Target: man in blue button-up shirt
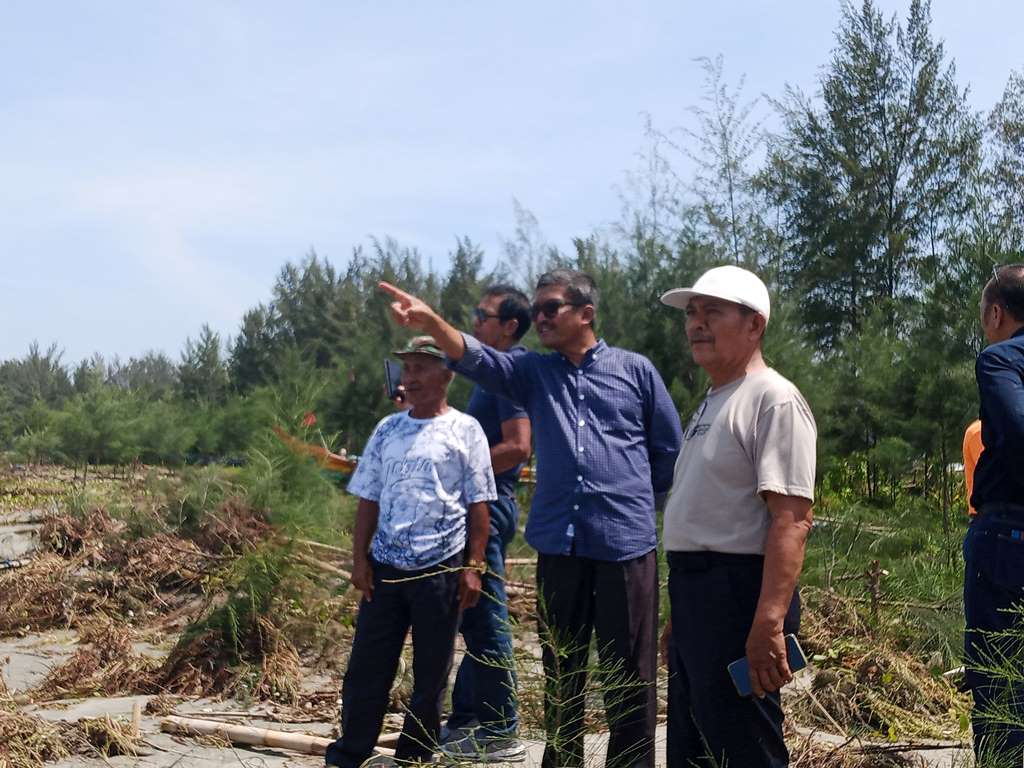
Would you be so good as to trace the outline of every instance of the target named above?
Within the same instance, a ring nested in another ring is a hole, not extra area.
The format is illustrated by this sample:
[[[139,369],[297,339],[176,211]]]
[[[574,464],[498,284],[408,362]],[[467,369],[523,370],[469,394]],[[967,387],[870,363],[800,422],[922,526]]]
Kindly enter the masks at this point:
[[[541,342],[554,352],[515,355],[499,352],[454,329],[422,301],[382,282],[381,288],[393,298],[393,315],[400,324],[432,334],[458,371],[490,391],[524,405],[531,419],[537,457],[537,486],[526,529],[526,539],[538,552],[539,607],[547,684],[546,713],[548,737],[543,766],[582,766],[584,691],[591,635],[596,630],[602,668],[618,670],[615,688],[604,695],[610,734],[606,765],[653,767],[658,593],[654,496],[668,491],[681,442],[680,418],[656,369],[644,356],[606,345],[594,332],[599,293],[590,275],[565,269],[544,274],[538,282],[531,314]]]
[[[1008,692],[1009,681],[987,675],[979,669],[1005,657],[1019,665],[1019,636],[1024,627],[1020,613],[1011,609],[1024,602],[1024,407],[1024,265],[1016,264],[997,268],[983,291],[981,305],[981,323],[988,345],[977,358],[976,367],[983,449],[976,466],[971,504],[977,512],[964,541],[965,572],[964,595],[966,638],[967,680],[973,694],[975,709],[972,720],[977,757],[994,760],[997,755],[1011,764],[1019,764],[1024,753],[1024,685],[1015,682]]]

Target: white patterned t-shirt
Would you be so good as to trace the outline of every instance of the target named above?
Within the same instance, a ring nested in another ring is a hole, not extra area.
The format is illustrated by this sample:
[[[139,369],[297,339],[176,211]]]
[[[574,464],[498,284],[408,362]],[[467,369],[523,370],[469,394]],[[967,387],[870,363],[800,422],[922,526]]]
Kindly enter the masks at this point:
[[[487,439],[477,420],[451,407],[444,414],[430,419],[414,419],[405,411],[388,416],[378,423],[366,446],[348,486],[348,492],[379,504],[378,526],[371,544],[371,555],[377,561],[405,570],[419,570],[444,561],[466,547],[468,506],[473,503],[497,499]]]

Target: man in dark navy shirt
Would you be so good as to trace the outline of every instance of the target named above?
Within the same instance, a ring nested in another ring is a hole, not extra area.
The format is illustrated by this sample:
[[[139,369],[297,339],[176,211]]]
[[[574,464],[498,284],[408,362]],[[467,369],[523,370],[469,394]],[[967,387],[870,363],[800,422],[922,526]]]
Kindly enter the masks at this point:
[[[466,647],[452,694],[452,712],[442,736],[442,753],[463,762],[507,762],[525,759],[525,749],[517,737],[518,722],[511,635],[504,582],[506,551],[517,530],[518,512],[515,495],[520,471],[531,452],[531,435],[529,418],[521,406],[474,386],[466,413],[476,418],[483,429],[489,445],[498,498],[490,504],[490,532],[486,552],[488,570],[483,579],[483,596],[476,606],[463,612],[460,628]],[[526,351],[517,345],[530,327],[529,299],[514,286],[497,284],[488,288],[474,310],[473,334],[476,339],[498,350]]]
[[[982,441],[985,447],[976,466],[971,504],[977,511],[964,542],[965,570],[964,598],[966,625],[965,644],[968,680],[975,703],[972,721],[976,754],[983,760],[1010,760],[1004,764],[1020,764],[1024,750],[1024,687],[984,673],[982,669],[1008,657],[1012,664],[1020,666],[1020,635],[1024,630],[1021,613],[1010,610],[1024,600],[1024,264],[996,267],[981,296],[981,324],[988,344],[976,361],[976,377],[979,389]],[[998,636],[1010,629],[1017,637]]]
[[[432,333],[458,371],[486,389],[523,405],[531,419],[538,465],[537,486],[526,529],[526,539],[539,552],[537,570],[539,614],[546,679],[544,768],[582,766],[585,690],[591,638],[596,631],[601,666],[606,672],[605,708],[610,732],[606,760],[608,768],[653,768],[656,709],[655,677],[658,592],[654,496],[668,491],[681,442],[680,418],[657,370],[644,356],[609,346],[594,333],[599,293],[590,275],[561,268],[540,277],[530,312],[542,344],[552,350],[550,354],[501,352],[455,330],[422,301],[384,282],[379,287],[394,299],[391,311],[399,324]]]

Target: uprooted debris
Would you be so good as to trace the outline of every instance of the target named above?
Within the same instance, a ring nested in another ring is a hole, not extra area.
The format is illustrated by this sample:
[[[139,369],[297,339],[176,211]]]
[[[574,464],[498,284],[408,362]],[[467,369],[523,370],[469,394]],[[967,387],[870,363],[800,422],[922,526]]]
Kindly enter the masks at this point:
[[[33,691],[35,698],[52,699],[94,695],[98,694],[107,695],[151,692],[154,688],[154,681],[161,661],[135,652],[133,648],[135,633],[130,627],[107,620],[102,620],[82,629],[80,640],[81,647],[64,663],[52,669],[46,677]]]
[[[179,694],[195,696],[230,695],[295,704],[299,701],[302,674],[300,658],[295,648],[267,618],[258,617],[254,630],[248,634],[249,648],[235,649],[225,646],[225,639],[219,630],[212,628],[181,641],[170,654],[160,671],[158,681],[161,688]],[[240,650],[244,653],[241,659],[231,659]]]
[[[0,706],[0,745],[3,745],[3,754],[0,754],[0,765],[4,768],[35,768],[47,761],[60,759],[70,754],[63,735],[64,729],[59,725],[19,712],[16,708]]]
[[[815,673],[810,687],[788,697],[788,707],[794,721],[802,725],[847,733],[871,734],[892,740],[900,738],[948,738],[961,736],[969,703],[966,697],[914,655],[892,646],[872,633],[869,623],[862,617],[856,604],[836,593],[819,590],[804,590],[809,605],[802,633],[803,648],[808,654],[824,660]]]
[[[46,548],[68,559],[80,556],[89,564],[96,565],[103,563],[107,557],[104,551],[107,540],[120,536],[125,527],[124,523],[114,519],[103,508],[94,508],[81,515],[65,513],[50,514],[43,519],[40,534],[40,542]]]
[[[842,742],[838,744],[828,744],[809,737],[790,743],[790,768],[922,768],[925,764],[920,758],[910,757],[900,752],[888,751],[876,752],[859,750],[849,742]]]
[[[135,733],[132,724],[105,716],[101,718],[83,718],[73,724],[70,737],[66,735],[66,740],[75,743],[75,735],[80,735],[81,739],[74,752],[78,754],[89,754],[94,750],[106,757],[122,755],[133,756],[138,755],[139,735]]]
[[[264,513],[252,509],[236,497],[229,497],[215,510],[206,514],[201,524],[191,536],[192,540],[205,551],[213,553],[239,553],[249,550],[257,543],[269,537],[273,530]]]
[[[42,718],[21,712],[7,694],[6,687],[0,678],[0,764],[0,768],[38,768],[46,762],[60,759],[75,754],[109,757],[119,755],[136,756],[140,742],[132,724],[108,718],[84,718],[75,723],[50,722]]]
[[[81,564],[78,560],[67,560],[50,552],[38,555],[18,570],[0,571],[0,633],[20,632],[29,629],[38,631],[73,624],[77,616],[94,613],[104,602],[102,598],[83,588],[76,574]]]

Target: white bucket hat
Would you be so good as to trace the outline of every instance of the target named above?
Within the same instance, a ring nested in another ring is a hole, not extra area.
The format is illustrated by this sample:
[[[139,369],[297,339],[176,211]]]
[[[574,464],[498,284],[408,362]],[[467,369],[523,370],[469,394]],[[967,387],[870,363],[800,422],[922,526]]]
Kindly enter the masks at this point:
[[[770,301],[767,288],[760,278],[752,272],[736,266],[720,266],[708,270],[698,279],[692,287],[671,289],[661,296],[661,302],[674,308],[685,309],[693,296],[708,296],[722,299],[745,306],[761,314],[765,319],[766,325],[770,315]]]

